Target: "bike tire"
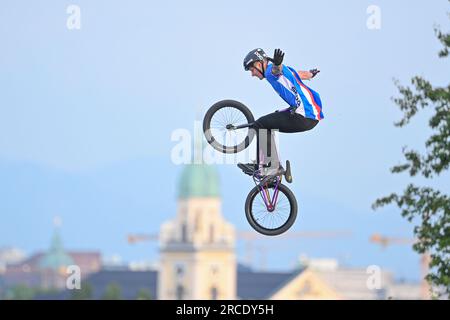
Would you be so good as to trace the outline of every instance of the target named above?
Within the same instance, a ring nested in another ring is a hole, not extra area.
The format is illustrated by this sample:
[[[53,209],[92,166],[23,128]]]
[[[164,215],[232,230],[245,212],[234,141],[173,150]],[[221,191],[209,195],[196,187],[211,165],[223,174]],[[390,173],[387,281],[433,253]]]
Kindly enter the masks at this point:
[[[254,138],[255,134],[255,130],[251,128],[241,129],[237,130],[246,130],[246,135],[241,139],[242,141],[236,144],[232,145],[225,145],[219,141],[218,136],[215,137],[212,130],[211,125],[213,118],[216,114],[225,108],[231,108],[240,113],[245,117],[247,123],[237,123],[233,125],[240,125],[253,123],[254,119],[253,115],[249,109],[243,104],[237,101],[233,100],[223,100],[216,103],[212,106],[210,108],[205,115],[203,122],[203,129],[207,142],[216,150],[220,152],[230,154],[239,152],[247,148],[251,143]]]
[[[245,207],[246,218],[253,229],[260,233],[264,235],[270,236],[274,236],[279,235],[287,231],[294,223],[296,219],[297,215],[298,207],[295,195],[293,193],[288,187],[282,184],[278,184],[279,192],[282,192],[287,198],[289,202],[290,206],[290,211],[289,216],[285,223],[279,227],[274,229],[267,228],[259,224],[252,211],[254,199],[259,195],[260,190],[258,186],[255,186],[249,193],[246,200]]]

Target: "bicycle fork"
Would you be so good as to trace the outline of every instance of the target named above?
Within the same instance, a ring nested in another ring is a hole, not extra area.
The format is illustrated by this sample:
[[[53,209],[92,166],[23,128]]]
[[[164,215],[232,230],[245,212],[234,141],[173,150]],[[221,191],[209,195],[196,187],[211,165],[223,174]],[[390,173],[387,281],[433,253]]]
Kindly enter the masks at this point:
[[[281,178],[277,176],[277,180],[275,185],[273,194],[272,199],[270,195],[268,183],[262,183],[258,184],[260,194],[268,211],[272,213],[275,209],[277,202],[279,190],[278,188]]]

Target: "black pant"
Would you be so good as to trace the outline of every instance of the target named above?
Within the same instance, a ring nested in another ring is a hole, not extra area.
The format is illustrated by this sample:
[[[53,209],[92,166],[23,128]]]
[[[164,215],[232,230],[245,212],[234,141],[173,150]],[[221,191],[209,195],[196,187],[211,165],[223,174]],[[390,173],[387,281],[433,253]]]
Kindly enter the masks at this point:
[[[313,129],[320,121],[304,117],[302,115],[295,113],[293,114],[288,111],[280,111],[278,112],[271,113],[260,118],[255,122],[255,129],[278,129],[279,132],[288,133],[302,132],[307,131]]]
[[[314,128],[320,121],[308,118],[306,118],[299,114],[286,111],[279,111],[264,116],[255,121],[254,127],[257,132],[257,163],[263,165],[267,165],[272,169],[276,170],[280,165],[278,155],[276,149],[274,137],[272,130],[277,130],[284,133],[292,133],[308,131]]]

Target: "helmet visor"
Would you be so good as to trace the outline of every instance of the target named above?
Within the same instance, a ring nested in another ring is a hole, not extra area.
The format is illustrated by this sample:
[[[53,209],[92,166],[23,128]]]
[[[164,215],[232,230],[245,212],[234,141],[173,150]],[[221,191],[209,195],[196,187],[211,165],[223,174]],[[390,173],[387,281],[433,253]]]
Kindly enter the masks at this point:
[[[245,67],[245,71],[249,71],[252,66],[253,66],[256,61],[250,61],[246,63]]]

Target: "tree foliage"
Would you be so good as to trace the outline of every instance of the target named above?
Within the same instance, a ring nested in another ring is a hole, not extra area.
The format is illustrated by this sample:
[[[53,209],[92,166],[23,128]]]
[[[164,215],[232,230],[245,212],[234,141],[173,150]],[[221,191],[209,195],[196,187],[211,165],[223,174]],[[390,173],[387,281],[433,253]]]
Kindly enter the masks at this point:
[[[431,258],[430,269],[427,279],[433,288],[438,290],[437,295],[450,294],[450,197],[438,190],[428,187],[420,186],[410,183],[401,194],[393,193],[388,196],[378,199],[373,205],[374,209],[390,204],[396,204],[401,210],[401,215],[411,222],[420,221],[414,228],[414,233],[417,240],[413,247],[417,253],[429,253]],[[422,109],[428,109],[432,111],[432,115],[429,121],[429,126],[432,130],[432,134],[425,142],[425,154],[405,147],[403,151],[405,162],[391,169],[391,173],[401,173],[406,172],[412,177],[419,175],[430,180],[448,172],[450,164],[450,84],[445,87],[433,86],[429,81],[417,76],[411,79],[412,88],[403,86],[396,80],[396,85],[401,96],[394,99],[395,104],[399,106],[404,118],[394,124],[398,127],[405,127],[416,114]],[[450,33],[445,33],[436,29],[436,36],[443,45],[443,49],[439,52],[439,57],[448,59],[450,44]]]
[[[141,288],[138,292],[136,298],[138,300],[152,300],[152,297],[150,291],[146,288]]]
[[[80,289],[73,290],[71,295],[71,299],[74,300],[88,300],[93,298],[93,292],[92,285],[88,282],[82,282],[81,285]]]
[[[120,286],[116,283],[111,283],[106,287],[105,292],[102,298],[104,300],[120,300],[122,299],[122,295]]]

